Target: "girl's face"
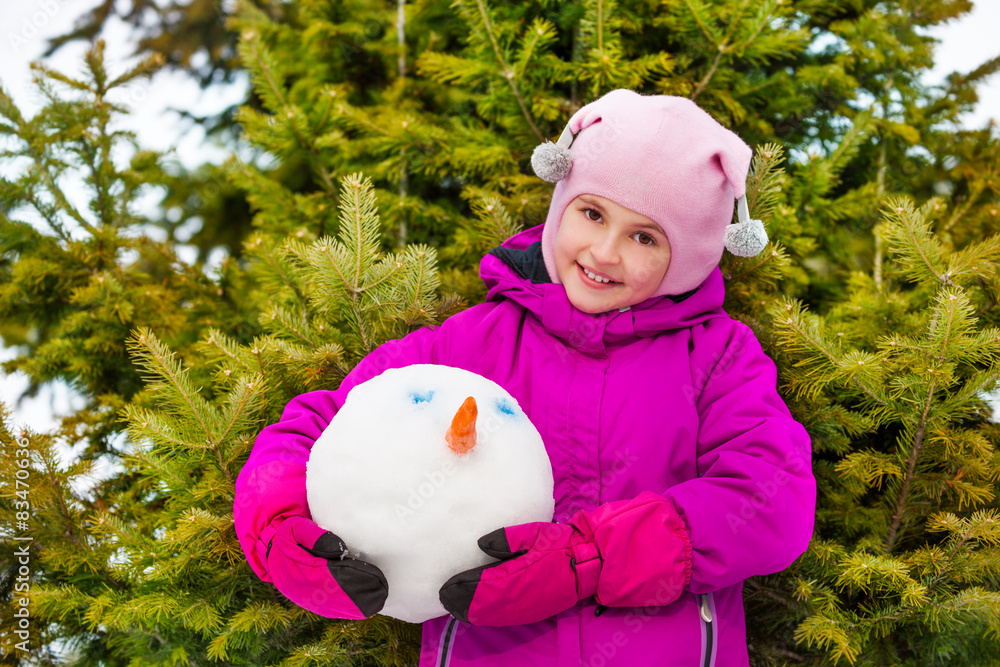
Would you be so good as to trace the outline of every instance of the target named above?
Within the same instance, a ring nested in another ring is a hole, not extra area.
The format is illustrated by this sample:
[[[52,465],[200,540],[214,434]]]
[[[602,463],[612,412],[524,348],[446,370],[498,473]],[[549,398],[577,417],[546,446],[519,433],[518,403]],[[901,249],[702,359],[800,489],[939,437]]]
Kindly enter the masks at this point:
[[[594,314],[635,305],[650,297],[662,282],[670,262],[671,250],[666,234],[658,224],[649,218],[603,197],[586,194],[573,199],[564,211],[554,244],[554,258],[557,274],[565,288],[570,302],[581,311]]]

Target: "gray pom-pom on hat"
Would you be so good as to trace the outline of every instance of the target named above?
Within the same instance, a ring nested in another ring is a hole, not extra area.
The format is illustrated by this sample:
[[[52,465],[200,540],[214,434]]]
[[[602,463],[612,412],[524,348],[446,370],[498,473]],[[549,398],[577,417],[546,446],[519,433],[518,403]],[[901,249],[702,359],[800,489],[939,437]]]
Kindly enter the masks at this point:
[[[761,220],[752,219],[748,221],[729,225],[726,229],[724,235],[724,245],[729,252],[740,257],[751,257],[757,255],[767,246],[768,238]]]
[[[767,245],[768,237],[763,224],[760,220],[750,218],[745,196],[739,199],[737,203],[739,222],[727,226],[724,233],[724,246],[730,253],[742,257],[751,257],[760,253]]]
[[[556,142],[546,141],[535,148],[532,154],[531,161],[532,167],[537,176],[548,182],[555,183],[565,178],[569,173],[573,165],[573,155],[570,149],[574,139],[574,135],[567,125]]]
[[[555,183],[567,176],[573,164],[573,156],[569,149],[551,141],[547,141],[535,147],[531,157],[531,165],[536,175],[546,181]]]

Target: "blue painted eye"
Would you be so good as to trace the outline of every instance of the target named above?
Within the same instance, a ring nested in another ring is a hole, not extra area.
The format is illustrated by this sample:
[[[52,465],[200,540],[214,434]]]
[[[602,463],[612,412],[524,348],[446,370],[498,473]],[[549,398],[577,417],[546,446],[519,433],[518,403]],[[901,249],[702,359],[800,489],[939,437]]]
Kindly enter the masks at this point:
[[[497,401],[497,408],[500,412],[508,415],[515,416],[518,414],[516,407],[507,400],[505,399],[501,399]]]
[[[427,391],[425,392],[411,392],[409,396],[413,403],[414,404],[429,403],[432,399],[434,395],[435,391]]]

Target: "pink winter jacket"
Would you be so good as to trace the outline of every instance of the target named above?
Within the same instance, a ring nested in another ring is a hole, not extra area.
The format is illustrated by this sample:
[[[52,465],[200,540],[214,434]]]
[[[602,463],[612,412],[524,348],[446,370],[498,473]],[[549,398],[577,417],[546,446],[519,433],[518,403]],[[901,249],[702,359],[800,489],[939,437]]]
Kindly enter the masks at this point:
[[[806,549],[813,530],[815,483],[811,470],[809,437],[776,393],[776,370],[749,328],[723,312],[724,283],[718,268],[687,298],[656,297],[625,310],[590,316],[570,306],[563,286],[529,279],[543,277],[541,264],[518,264],[509,258],[541,239],[541,226],[512,237],[503,245],[513,253],[490,254],[483,259],[480,273],[490,291],[486,302],[451,317],[438,327],[419,330],[401,340],[388,342],[364,359],[336,391],[312,392],[290,401],[282,421],[293,413],[301,426],[294,431],[278,423],[262,431],[237,483],[236,523],[239,537],[255,570],[260,574],[260,558],[254,555],[253,511],[240,502],[252,469],[276,459],[304,465],[313,442],[343,403],[350,389],[390,368],[420,363],[446,364],[476,372],[500,384],[512,394],[541,433],[553,467],[556,522],[565,522],[577,511],[651,491],[670,499],[686,524],[692,550],[690,580],[678,599],[665,605],[653,598],[643,607],[598,607],[591,597],[560,614],[537,623],[507,627],[472,626],[447,616],[424,622],[420,667],[644,667],[736,667],[748,664],[741,585],[745,578],[783,570]]]

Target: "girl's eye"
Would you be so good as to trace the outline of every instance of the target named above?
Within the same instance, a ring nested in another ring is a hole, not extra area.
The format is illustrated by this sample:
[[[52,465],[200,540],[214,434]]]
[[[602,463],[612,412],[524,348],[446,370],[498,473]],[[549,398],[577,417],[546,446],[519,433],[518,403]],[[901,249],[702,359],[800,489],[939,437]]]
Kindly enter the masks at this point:
[[[588,208],[584,210],[584,214],[589,220],[597,222],[601,221],[601,214],[595,209]]]
[[[655,238],[648,234],[643,232],[637,232],[631,236],[638,242],[643,245],[655,245],[656,243]]]

